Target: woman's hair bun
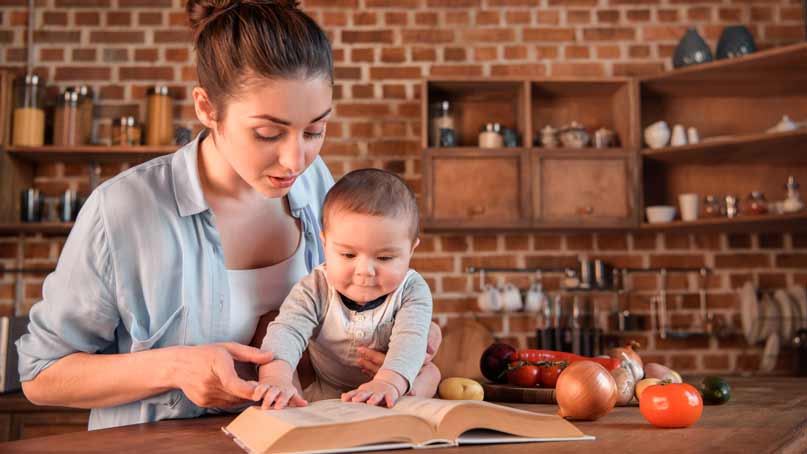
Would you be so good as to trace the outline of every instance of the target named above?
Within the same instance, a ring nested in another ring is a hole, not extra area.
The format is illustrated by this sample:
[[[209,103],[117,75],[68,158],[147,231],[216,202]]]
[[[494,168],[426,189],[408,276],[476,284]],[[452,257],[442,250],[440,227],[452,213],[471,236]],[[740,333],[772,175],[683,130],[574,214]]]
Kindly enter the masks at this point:
[[[299,0],[188,0],[186,7],[191,29],[196,38],[208,24],[221,15],[241,5],[250,5],[275,6],[293,9],[298,8],[299,4]]]

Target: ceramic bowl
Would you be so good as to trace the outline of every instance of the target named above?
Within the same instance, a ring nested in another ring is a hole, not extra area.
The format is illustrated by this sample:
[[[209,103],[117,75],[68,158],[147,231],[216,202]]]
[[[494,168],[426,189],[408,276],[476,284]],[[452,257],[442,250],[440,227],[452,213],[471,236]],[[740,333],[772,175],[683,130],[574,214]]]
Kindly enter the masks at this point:
[[[650,148],[656,149],[665,147],[669,142],[671,135],[671,131],[668,125],[665,121],[658,121],[645,128],[644,133],[644,137],[645,141]]]
[[[658,206],[650,206],[646,207],[646,214],[648,222],[652,224],[659,223],[663,223],[670,222],[674,219],[676,212],[676,207],[672,206],[665,206],[662,205]]]

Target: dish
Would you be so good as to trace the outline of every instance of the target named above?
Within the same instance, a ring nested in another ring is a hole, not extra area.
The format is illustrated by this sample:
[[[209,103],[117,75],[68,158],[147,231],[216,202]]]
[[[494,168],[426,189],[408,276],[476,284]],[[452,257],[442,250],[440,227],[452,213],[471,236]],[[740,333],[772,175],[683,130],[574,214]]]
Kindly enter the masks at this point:
[[[788,292],[796,302],[800,309],[801,319],[800,328],[804,328],[807,327],[807,290],[803,287],[796,286],[790,288]]]
[[[748,344],[752,345],[756,343],[757,338],[759,314],[759,303],[757,299],[756,291],[752,283],[748,280],[739,291],[740,305],[740,310],[742,329]]]
[[[774,368],[777,361],[780,348],[780,339],[778,333],[772,333],[767,339],[760,363],[759,371],[766,372],[771,372]]]
[[[777,304],[767,293],[762,296],[761,311],[762,318],[761,321],[761,331],[757,339],[759,341],[766,339],[779,331],[779,327],[781,314]]]
[[[653,224],[657,223],[661,223],[670,222],[674,219],[676,212],[676,207],[670,206],[658,205],[660,206],[650,206],[646,207],[646,214],[648,222]]]
[[[780,289],[774,292],[774,298],[778,304],[780,317],[779,329],[778,331],[784,341],[787,342],[791,339],[794,329],[793,323],[794,319],[792,304],[788,295],[784,290]]]

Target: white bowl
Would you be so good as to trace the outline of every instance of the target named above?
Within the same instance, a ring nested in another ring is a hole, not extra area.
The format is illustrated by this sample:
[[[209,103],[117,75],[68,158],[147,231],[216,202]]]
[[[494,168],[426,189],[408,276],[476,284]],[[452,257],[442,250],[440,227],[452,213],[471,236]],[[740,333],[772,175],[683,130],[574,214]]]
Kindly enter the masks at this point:
[[[673,206],[650,206],[646,207],[646,215],[649,223],[653,224],[658,223],[663,223],[670,222],[674,219],[676,212],[676,208]]]

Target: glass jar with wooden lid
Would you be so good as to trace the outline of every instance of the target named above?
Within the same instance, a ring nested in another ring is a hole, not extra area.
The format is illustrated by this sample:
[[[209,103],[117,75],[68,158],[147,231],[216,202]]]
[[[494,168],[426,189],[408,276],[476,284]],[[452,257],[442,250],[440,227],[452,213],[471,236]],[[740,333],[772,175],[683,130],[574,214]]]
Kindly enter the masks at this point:
[[[33,73],[17,79],[14,83],[14,100],[13,121],[12,144],[18,146],[40,146],[44,144],[45,126],[44,93],[44,87],[39,77]]]
[[[54,127],[53,144],[63,146],[72,146],[80,144],[81,134],[81,129],[79,105],[79,94],[74,91],[65,91],[59,98],[55,112],[54,119]]]
[[[169,145],[173,143],[173,124],[172,105],[167,86],[158,85],[147,90],[147,105],[146,144],[154,146],[161,145]]]

